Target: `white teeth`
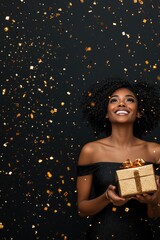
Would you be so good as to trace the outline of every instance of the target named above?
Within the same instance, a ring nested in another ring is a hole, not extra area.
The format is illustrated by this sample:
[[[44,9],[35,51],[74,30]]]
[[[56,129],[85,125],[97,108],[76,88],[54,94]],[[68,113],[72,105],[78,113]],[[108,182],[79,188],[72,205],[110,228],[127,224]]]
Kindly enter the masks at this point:
[[[118,115],[127,115],[128,113],[129,112],[122,110],[124,111],[120,110],[115,113]]]

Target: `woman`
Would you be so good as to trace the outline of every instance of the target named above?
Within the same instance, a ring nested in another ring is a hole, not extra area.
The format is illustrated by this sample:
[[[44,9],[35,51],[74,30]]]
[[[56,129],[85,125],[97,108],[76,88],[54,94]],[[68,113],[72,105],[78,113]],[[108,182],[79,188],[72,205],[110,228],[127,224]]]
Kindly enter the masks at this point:
[[[152,222],[159,222],[160,212],[160,181],[158,176],[157,177],[157,191],[152,194],[145,194],[128,197],[128,198],[119,196],[115,175],[116,171],[122,167],[122,162],[128,159],[132,161],[138,158],[144,159],[146,163],[153,163],[155,167],[155,174],[159,174],[158,167],[160,163],[160,144],[152,142],[148,142],[140,139],[141,136],[152,131],[157,126],[160,119],[160,105],[159,88],[157,84],[147,84],[147,82],[140,83],[134,82],[132,83],[122,79],[108,79],[108,80],[97,83],[85,94],[82,106],[84,115],[91,126],[95,134],[101,133],[105,133],[106,137],[88,143],[83,146],[80,154],[77,168],[78,170],[77,184],[78,200],[78,208],[80,216],[93,216],[86,235],[86,240],[92,240],[96,239],[105,240],[109,240],[113,239],[120,240],[139,240],[154,239],[160,236],[160,228]],[[155,229],[151,231],[150,221]]]

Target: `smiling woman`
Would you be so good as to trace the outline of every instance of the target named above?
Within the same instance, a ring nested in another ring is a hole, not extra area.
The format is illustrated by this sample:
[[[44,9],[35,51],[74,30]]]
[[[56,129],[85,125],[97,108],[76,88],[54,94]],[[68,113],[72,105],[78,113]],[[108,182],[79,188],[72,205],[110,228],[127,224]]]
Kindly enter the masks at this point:
[[[102,132],[106,133],[106,137],[88,143],[83,146],[80,154],[77,168],[78,174],[77,182],[78,200],[78,208],[80,216],[93,216],[91,223],[86,234],[86,239],[91,240],[95,239],[108,240],[114,239],[119,240],[125,239],[126,240],[144,240],[148,238],[153,240],[156,234],[160,234],[159,226],[152,231],[149,223],[151,219],[160,219],[160,181],[159,177],[160,153],[160,144],[154,142],[142,141],[141,136],[150,132],[157,126],[160,119],[160,101],[158,83],[150,84],[146,82],[131,83],[122,79],[109,79],[93,85],[84,95],[84,101],[82,105],[83,112],[88,121],[91,125],[95,134]],[[144,193],[140,195],[136,195],[129,197],[121,197],[118,192],[116,180],[115,179],[116,171],[122,168],[122,163],[128,159],[132,162],[136,159],[144,159],[147,164],[151,163],[155,168],[155,173],[157,176],[157,190],[152,194]],[[92,187],[94,190],[94,196],[91,197]]]
[[[121,88],[117,90],[110,96],[110,97],[108,105],[106,119],[107,117],[112,124],[115,122],[113,121],[127,121],[131,120],[131,124],[136,118],[140,118],[140,114],[138,110],[138,102],[136,96],[131,91],[126,88]],[[123,118],[121,117],[125,116],[125,118]]]

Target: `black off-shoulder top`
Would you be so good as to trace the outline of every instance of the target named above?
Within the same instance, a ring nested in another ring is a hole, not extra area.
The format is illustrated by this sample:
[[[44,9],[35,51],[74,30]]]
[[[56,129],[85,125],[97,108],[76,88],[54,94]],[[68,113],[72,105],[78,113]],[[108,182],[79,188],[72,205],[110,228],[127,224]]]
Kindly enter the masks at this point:
[[[157,225],[152,232],[150,221],[147,215],[147,208],[146,204],[141,203],[136,200],[132,199],[124,205],[120,207],[116,207],[111,203],[107,205],[104,209],[97,214],[93,216],[86,235],[86,240],[140,240],[144,240],[148,239],[153,240],[159,240],[155,238],[154,239],[154,235],[160,237],[160,226]],[[94,197],[98,197],[106,191],[108,185],[111,184],[116,185],[115,174],[117,170],[122,168],[122,163],[116,162],[98,162],[93,164],[85,165],[81,165],[77,166],[77,176],[83,176],[91,174],[93,175],[93,181]],[[155,164],[154,165],[155,175],[160,175],[160,166]],[[150,164],[149,162],[146,164]]]

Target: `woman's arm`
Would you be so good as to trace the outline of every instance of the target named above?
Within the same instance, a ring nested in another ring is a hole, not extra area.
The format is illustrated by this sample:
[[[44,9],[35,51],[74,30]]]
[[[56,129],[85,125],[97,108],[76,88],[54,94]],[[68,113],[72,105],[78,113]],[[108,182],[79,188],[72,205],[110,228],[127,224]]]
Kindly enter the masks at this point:
[[[84,216],[93,215],[99,212],[100,211],[110,202],[106,197],[105,193],[98,197],[93,199],[90,199],[90,195],[92,187],[92,181],[93,177],[91,173],[90,175],[82,176],[78,176],[77,179],[77,191],[78,197],[77,201],[79,214],[80,216]],[[78,164],[81,165],[92,164],[93,161],[96,153],[96,145],[93,143],[87,143],[82,149],[79,157]]]
[[[110,203],[119,206],[125,203],[127,200],[118,196],[115,192],[115,186],[109,185],[111,186],[106,186],[106,191],[101,195],[95,198],[91,199],[90,198],[91,191],[92,187],[92,182],[93,178],[92,174],[88,175],[82,176],[77,177],[77,184],[78,202],[77,200],[79,214],[80,216],[84,216],[93,215],[99,212]],[[79,160],[78,163],[79,165],[92,164],[94,160],[96,162],[99,160],[95,159],[96,153],[97,152],[96,145],[93,143],[84,146],[80,154]]]
[[[93,215],[97,213],[102,210],[105,206],[107,206],[110,202],[107,198],[105,193],[96,198],[92,199],[90,199],[90,195],[92,183],[92,175],[86,175],[88,176],[84,176],[78,177],[77,182],[78,201],[78,212],[80,216],[86,216]]]

